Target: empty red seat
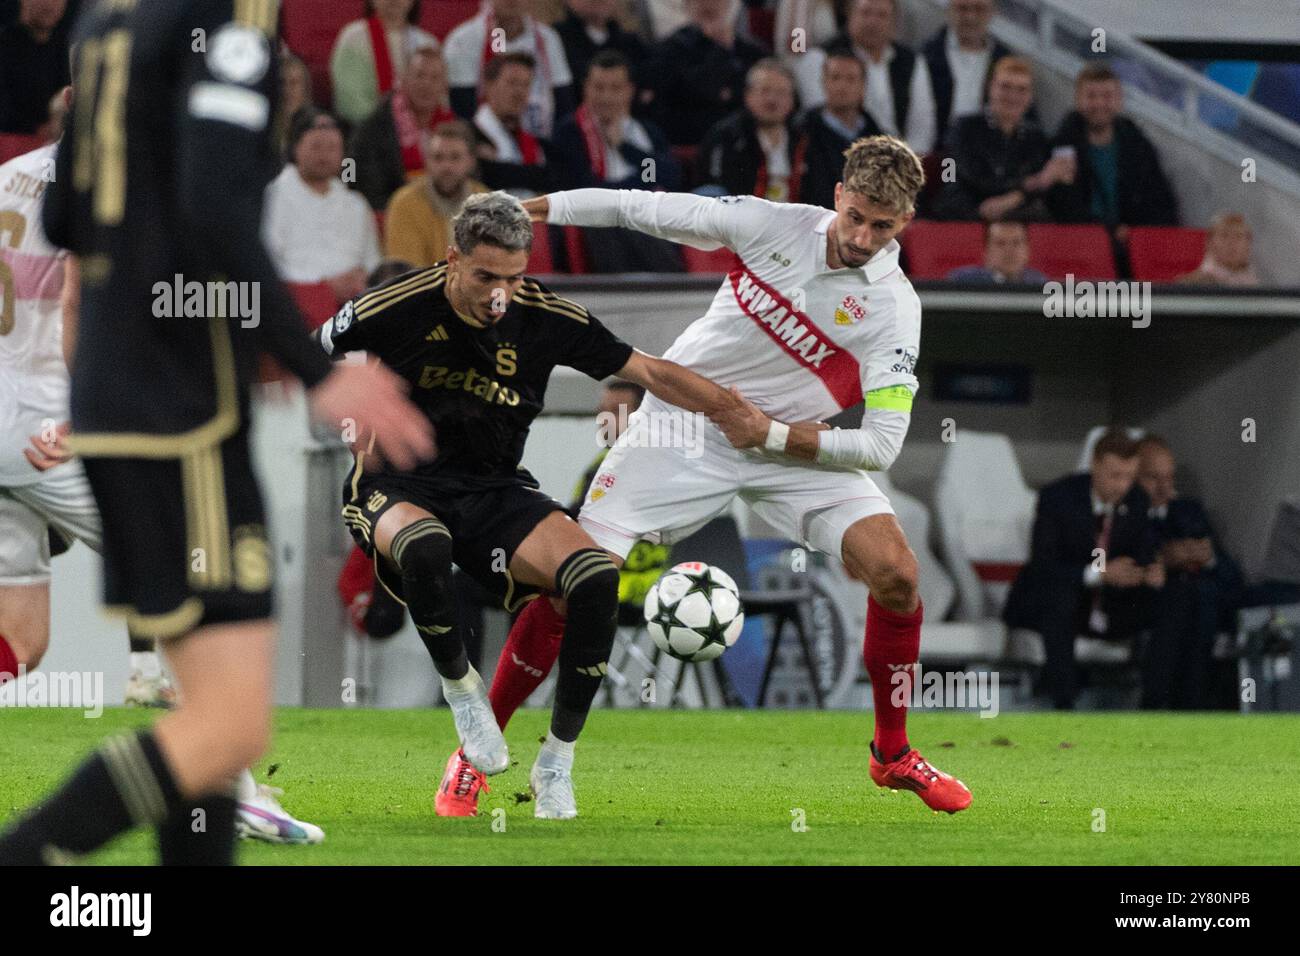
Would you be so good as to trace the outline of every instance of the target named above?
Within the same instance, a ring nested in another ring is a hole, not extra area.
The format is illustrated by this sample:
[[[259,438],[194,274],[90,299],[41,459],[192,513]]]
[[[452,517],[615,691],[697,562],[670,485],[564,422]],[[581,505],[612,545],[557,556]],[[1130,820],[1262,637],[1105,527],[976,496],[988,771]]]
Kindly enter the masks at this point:
[[[428,0],[420,6],[420,26],[437,37],[441,42],[453,28],[477,15],[481,6],[479,0]]]
[[[737,265],[737,257],[731,250],[724,248],[711,251],[703,251],[684,245],[680,248],[687,273],[727,274]]]
[[[928,280],[944,279],[954,268],[983,264],[984,226],[977,222],[940,222],[924,220],[915,220],[899,234],[899,240],[907,259],[907,273],[912,279]]]
[[[1179,276],[1196,270],[1203,260],[1206,240],[1206,230],[1178,227],[1132,227],[1129,234],[1128,249],[1133,279],[1161,283],[1171,282]]]
[[[11,159],[45,145],[47,141],[43,136],[35,134],[16,134],[2,133],[0,137],[0,163],[7,162]]]
[[[1103,226],[1093,224],[1069,225],[1035,223],[1028,226],[1031,248],[1029,266],[1040,271],[1053,280],[1062,280],[1071,273],[1076,279],[1108,280],[1117,276],[1110,236]]]
[[[332,98],[329,65],[330,54],[337,35],[346,24],[365,15],[365,0],[283,0],[281,7],[281,35],[285,44],[305,62],[311,74],[315,98],[318,103],[329,104]]]
[[[529,275],[539,275],[554,274],[555,268],[548,226],[544,223],[533,222],[533,243],[526,271]]]
[[[317,283],[285,283],[298,306],[308,327],[315,328],[321,324],[338,310],[339,306],[333,291],[327,282]]]

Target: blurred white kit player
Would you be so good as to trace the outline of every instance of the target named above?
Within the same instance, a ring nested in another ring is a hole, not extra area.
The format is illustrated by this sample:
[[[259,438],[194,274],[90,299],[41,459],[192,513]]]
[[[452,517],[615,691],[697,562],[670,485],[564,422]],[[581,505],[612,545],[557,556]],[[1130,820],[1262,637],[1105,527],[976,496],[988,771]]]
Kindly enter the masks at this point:
[[[648,396],[603,464],[581,511],[581,525],[603,547],[624,557],[638,537],[668,543],[684,538],[740,497],[786,537],[840,558],[843,533],[858,519],[894,511],[866,471],[887,469],[900,450],[909,423],[920,337],[920,302],[899,265],[899,245],[893,238],[860,268],[829,268],[827,231],[837,213],[820,207],[774,203],[752,197],[707,198],[682,194],[586,189],[550,194],[548,221],[557,225],[622,226],[705,250],[728,247],[738,259],[706,313],[678,338],[664,356],[718,383],[735,387],[769,417],[781,422],[821,421],[866,400],[863,428],[822,431],[817,461],[804,461],[758,449],[735,449],[715,426],[704,425],[704,453],[682,447],[648,447],[654,414],[685,413]]]
[[[0,640],[8,628],[38,626],[30,667],[36,666],[49,638],[48,588],[51,576],[51,528],[68,546],[78,540],[96,552],[102,551],[102,528],[94,497],[79,460],[73,458],[40,470],[24,452],[33,436],[41,436],[49,445],[57,445],[56,430],[68,420],[69,374],[64,352],[62,299],[69,255],[47,241],[40,220],[42,195],[52,175],[57,144],[49,144],[0,165],[0,427]],[[324,837],[319,827],[293,819],[275,800],[279,791],[256,783],[247,770],[238,781],[238,829],[242,835],[279,843],[319,843]],[[156,651],[133,651],[126,695],[127,705],[168,706],[175,696]],[[43,622],[30,622],[33,589],[42,589]],[[28,621],[21,626],[6,620],[5,606],[28,608]]]

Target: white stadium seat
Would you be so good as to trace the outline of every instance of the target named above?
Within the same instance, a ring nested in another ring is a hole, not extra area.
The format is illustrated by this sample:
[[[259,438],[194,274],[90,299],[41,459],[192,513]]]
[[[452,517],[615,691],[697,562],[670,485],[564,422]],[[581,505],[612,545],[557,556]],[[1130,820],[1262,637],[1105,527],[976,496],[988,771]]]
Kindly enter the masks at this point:
[[[947,448],[936,488],[936,508],[942,545],[948,566],[956,580],[959,598],[956,617],[964,621],[976,621],[999,615],[1012,579],[1028,557],[1036,495],[1026,484],[1008,436],[962,430]]]

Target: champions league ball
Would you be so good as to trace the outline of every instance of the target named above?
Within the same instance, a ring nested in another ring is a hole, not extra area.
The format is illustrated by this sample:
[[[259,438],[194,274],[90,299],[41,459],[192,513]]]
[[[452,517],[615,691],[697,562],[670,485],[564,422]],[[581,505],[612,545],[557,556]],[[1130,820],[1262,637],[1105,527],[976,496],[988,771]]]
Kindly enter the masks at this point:
[[[743,628],[744,616],[735,582],[727,573],[716,567],[699,562],[686,562],[675,566],[663,574],[648,592],[643,609],[650,637],[661,650],[678,659],[689,662],[701,662],[715,659],[736,642]]]

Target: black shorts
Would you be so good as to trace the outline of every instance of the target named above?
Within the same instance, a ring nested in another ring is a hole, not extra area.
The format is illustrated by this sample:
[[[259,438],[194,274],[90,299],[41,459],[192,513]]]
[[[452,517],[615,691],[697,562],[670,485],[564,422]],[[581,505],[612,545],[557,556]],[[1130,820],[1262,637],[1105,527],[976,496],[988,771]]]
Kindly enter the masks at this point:
[[[110,610],[125,614],[134,634],[161,639],[179,637],[199,626],[270,618],[272,611],[272,562],[266,534],[263,506],[252,468],[246,426],[221,443],[201,446],[173,457],[87,457],[82,460],[103,524],[104,599]]]
[[[508,570],[516,549],[534,528],[552,512],[565,511],[562,505],[522,479],[517,483],[493,484],[467,491],[464,475],[450,480],[407,473],[367,472],[355,465],[343,489],[343,516],[354,539],[373,561],[377,579],[398,600],[405,604],[400,572],[374,550],[372,539],[374,529],[385,512],[398,503],[409,503],[431,513],[446,526],[452,538],[453,562],[488,590],[511,614],[543,589],[516,582]]]

